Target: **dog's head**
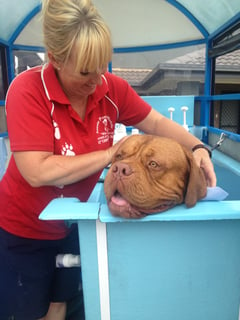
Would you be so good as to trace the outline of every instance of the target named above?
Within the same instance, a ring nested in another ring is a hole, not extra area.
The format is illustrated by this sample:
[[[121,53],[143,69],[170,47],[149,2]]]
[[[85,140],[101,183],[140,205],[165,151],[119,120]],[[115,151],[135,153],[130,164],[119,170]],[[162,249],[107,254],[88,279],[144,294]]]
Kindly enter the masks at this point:
[[[139,218],[149,214],[165,211],[172,207],[185,202],[187,207],[191,207],[195,205],[197,201],[205,196],[207,188],[206,181],[202,169],[197,166],[191,152],[172,139],[149,135],[132,135],[121,144],[114,157],[104,182],[104,190],[110,212],[114,215],[121,216],[127,218]]]

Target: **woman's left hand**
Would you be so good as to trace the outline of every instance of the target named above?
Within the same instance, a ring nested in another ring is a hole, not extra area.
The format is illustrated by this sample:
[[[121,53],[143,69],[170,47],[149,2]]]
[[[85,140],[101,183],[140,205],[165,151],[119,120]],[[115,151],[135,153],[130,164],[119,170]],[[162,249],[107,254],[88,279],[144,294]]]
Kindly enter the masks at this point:
[[[216,177],[214,170],[213,164],[210,158],[208,153],[206,149],[201,148],[194,151],[193,154],[194,158],[198,165],[200,167],[203,169],[207,183],[207,186],[211,187],[215,187],[216,185],[217,180]]]

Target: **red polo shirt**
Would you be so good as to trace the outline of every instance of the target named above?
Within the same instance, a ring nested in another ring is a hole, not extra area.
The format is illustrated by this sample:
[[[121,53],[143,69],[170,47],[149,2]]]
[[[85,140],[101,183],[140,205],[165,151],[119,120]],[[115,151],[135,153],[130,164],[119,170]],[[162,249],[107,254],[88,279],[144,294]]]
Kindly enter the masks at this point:
[[[36,67],[22,73],[15,78],[8,91],[6,102],[7,120],[10,142],[12,151],[47,151],[66,156],[72,156],[109,148],[113,142],[114,127],[116,122],[133,125],[143,120],[151,110],[150,106],[144,102],[124,80],[110,73],[104,74],[101,85],[97,86],[95,92],[89,97],[84,122],[80,118],[71,106],[58,81],[53,66],[50,64],[44,67]],[[66,235],[67,229],[63,221],[42,221],[37,218],[41,212],[52,199],[62,196],[78,198],[82,201],[87,201],[101,173],[97,173],[79,182],[64,186],[50,186],[34,188],[29,185],[20,174],[12,157],[5,175],[0,183],[0,227],[14,234],[28,238],[45,239],[60,239]]]

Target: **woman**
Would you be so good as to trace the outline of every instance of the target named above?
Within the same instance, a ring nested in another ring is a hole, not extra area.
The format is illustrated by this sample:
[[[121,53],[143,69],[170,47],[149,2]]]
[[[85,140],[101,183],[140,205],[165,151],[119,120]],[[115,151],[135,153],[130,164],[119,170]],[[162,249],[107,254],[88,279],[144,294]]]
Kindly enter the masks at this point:
[[[111,162],[111,159],[122,140],[112,147],[115,122],[131,125],[147,133],[175,138],[189,149],[200,144],[193,153],[198,165],[203,168],[209,186],[215,186],[216,178],[209,155],[200,141],[174,122],[167,119],[155,111],[134,92],[127,82],[107,72],[107,66],[111,60],[112,48],[110,31],[90,0],[45,0],[42,7],[44,40],[49,60],[48,64],[33,68],[20,74],[12,83],[7,94],[6,105],[7,119],[12,155],[7,171],[0,184],[0,254],[1,258],[0,275],[1,284],[0,299],[0,318],[25,320],[46,319],[60,320],[65,318],[66,310],[66,303],[78,293],[79,269],[55,269],[55,256],[59,253],[78,253],[77,229],[73,226],[69,230],[63,221],[39,221],[38,216],[47,204],[56,197],[77,197],[82,201],[87,201],[103,169]]]

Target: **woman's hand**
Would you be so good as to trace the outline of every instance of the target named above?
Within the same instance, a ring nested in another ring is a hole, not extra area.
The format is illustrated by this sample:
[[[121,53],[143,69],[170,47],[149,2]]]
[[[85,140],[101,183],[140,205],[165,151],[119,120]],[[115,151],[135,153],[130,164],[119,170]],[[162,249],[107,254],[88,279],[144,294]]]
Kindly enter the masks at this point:
[[[121,144],[129,137],[127,136],[126,136],[121,139],[111,147],[108,149],[107,150],[109,159],[109,163],[111,163],[113,157],[116,152]]]
[[[193,154],[194,158],[198,165],[200,167],[203,169],[207,183],[208,186],[211,187],[215,187],[216,185],[216,180],[217,182],[216,176],[214,170],[213,164],[210,158],[208,153],[206,149],[201,148],[194,151]]]

